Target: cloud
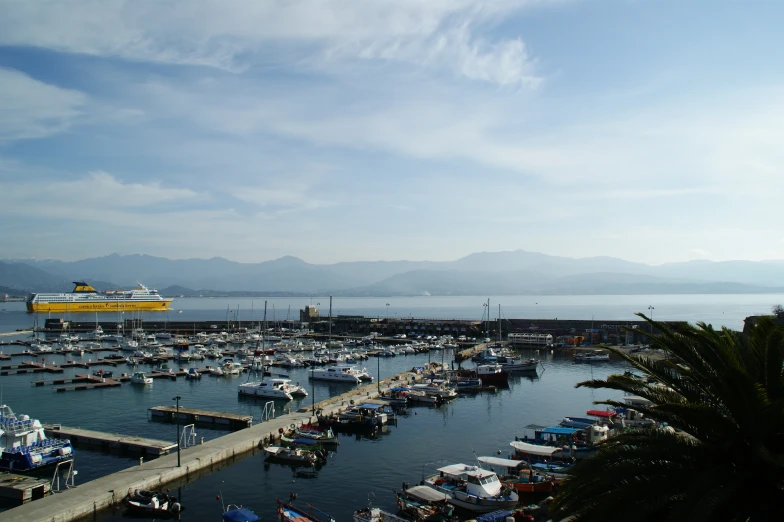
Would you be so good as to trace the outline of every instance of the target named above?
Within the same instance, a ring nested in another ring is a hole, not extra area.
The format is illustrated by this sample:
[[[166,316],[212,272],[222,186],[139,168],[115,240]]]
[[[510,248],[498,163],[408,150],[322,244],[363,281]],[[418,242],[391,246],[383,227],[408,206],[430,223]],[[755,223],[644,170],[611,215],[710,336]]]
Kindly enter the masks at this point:
[[[80,92],[62,88],[39,81],[17,70],[0,67],[0,140],[11,140],[41,138],[65,131],[79,118],[87,101],[87,96]]]
[[[315,2],[301,0],[234,0],[230,5],[217,0],[181,3],[138,0],[40,0],[33,2],[4,2],[0,19],[0,45],[34,46],[66,52],[119,57],[129,60],[207,66],[238,72],[256,64],[282,60],[304,64],[337,59],[379,59],[450,70],[459,76],[498,84],[535,86],[538,82],[523,41],[518,39],[491,41],[475,36],[475,30],[494,23],[536,2],[521,0],[377,0],[370,1],[330,0]]]
[[[106,172],[96,171],[78,179],[65,181],[50,180],[32,183],[26,180],[8,181],[0,181],[0,190],[9,201],[2,209],[7,213],[35,208],[36,216],[79,218],[102,220],[108,214],[119,211],[135,211],[148,212],[151,208],[157,213],[166,210],[160,204],[199,200],[202,196],[187,188],[168,188],[156,181],[146,183],[124,183]]]

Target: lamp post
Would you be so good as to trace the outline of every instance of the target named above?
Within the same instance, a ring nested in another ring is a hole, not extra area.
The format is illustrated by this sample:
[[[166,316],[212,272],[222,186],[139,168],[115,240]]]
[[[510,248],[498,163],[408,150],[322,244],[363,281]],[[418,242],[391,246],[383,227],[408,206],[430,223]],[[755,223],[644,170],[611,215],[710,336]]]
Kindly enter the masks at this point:
[[[178,395],[171,400],[176,401],[176,412],[175,419],[177,426],[177,467],[181,467],[181,449],[180,436],[179,413],[179,401],[183,398]]]
[[[387,319],[387,324],[389,321],[389,308],[390,304],[388,303],[386,303]]]
[[[654,308],[651,304],[650,306],[649,304],[648,309],[650,313],[650,317],[651,323],[653,320],[653,314]],[[651,324],[651,336],[653,333],[653,324]]]

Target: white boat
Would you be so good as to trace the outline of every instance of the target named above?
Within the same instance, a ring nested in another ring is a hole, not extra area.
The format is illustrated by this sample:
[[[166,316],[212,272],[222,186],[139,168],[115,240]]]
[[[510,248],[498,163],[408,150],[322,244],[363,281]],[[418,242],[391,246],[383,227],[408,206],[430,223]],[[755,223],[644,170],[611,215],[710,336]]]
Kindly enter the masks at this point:
[[[242,365],[233,361],[233,359],[226,359],[221,363],[221,368],[225,375],[239,375],[242,370],[244,369]]]
[[[386,521],[395,522],[409,522],[409,520],[388,512],[376,507],[369,507],[364,509],[354,512],[353,517],[353,522],[382,522]]]
[[[242,383],[238,387],[238,394],[245,395],[276,399],[289,400],[293,399],[290,389],[289,379],[274,378],[266,381]]]
[[[582,352],[574,354],[574,362],[595,362],[610,361],[610,354],[599,350],[592,350],[590,351]]]
[[[208,370],[211,375],[216,376],[224,376],[225,372],[219,367],[213,367],[207,366]]]
[[[131,383],[148,385],[153,383],[153,379],[151,377],[147,377],[143,372],[135,372],[130,379]]]
[[[454,464],[437,469],[438,474],[425,479],[424,484],[450,497],[448,501],[449,503],[466,510],[478,513],[483,513],[516,507],[519,500],[518,494],[510,489],[503,486],[495,472],[463,464]]]
[[[315,369],[311,371],[311,378],[317,380],[322,380],[344,382],[359,384],[361,380],[355,369],[349,366],[332,366],[322,369]]]
[[[53,465],[61,461],[73,459],[73,448],[69,439],[48,439],[45,434],[44,429],[40,421],[23,414],[18,416],[14,414],[10,407],[6,405],[0,405],[0,470],[18,472],[29,471]]]

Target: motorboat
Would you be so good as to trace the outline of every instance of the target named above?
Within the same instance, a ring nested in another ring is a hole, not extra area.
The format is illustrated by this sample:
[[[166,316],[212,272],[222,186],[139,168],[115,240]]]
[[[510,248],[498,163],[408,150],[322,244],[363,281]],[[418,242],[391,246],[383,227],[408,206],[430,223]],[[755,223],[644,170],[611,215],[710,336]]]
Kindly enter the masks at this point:
[[[218,367],[215,367],[207,366],[208,371],[210,375],[217,376],[224,376],[225,374],[222,368]]]
[[[243,368],[241,364],[236,362],[232,359],[225,359],[222,363],[222,369],[225,375],[239,375]]]
[[[325,429],[308,425],[304,425],[296,429],[295,427],[294,434],[298,439],[308,439],[323,444],[334,444],[338,443],[338,439],[332,429],[328,427]]]
[[[146,514],[161,515],[176,515],[181,512],[182,507],[175,497],[161,492],[155,492],[147,490],[135,489],[125,500],[125,504],[130,510]]]
[[[500,364],[496,363],[492,364],[483,364],[476,366],[477,374],[481,380],[483,385],[488,386],[496,386],[507,387],[509,374],[503,368]]]
[[[449,503],[466,510],[478,513],[486,513],[503,509],[510,509],[515,508],[519,500],[519,495],[510,488],[503,486],[496,473],[479,467],[462,464],[454,464],[437,469],[438,474],[425,479],[424,484],[450,497],[448,501]]]
[[[187,380],[200,380],[202,376],[202,374],[195,368],[189,368],[189,369],[185,376]]]
[[[138,384],[148,385],[153,383],[153,379],[145,375],[144,372],[136,372],[131,376],[130,381],[131,383]]]
[[[592,350],[588,351],[580,352],[574,355],[573,360],[576,362],[604,362],[610,360],[610,354],[606,352],[599,350]]]
[[[267,460],[271,459],[282,462],[305,465],[314,466],[318,463],[326,460],[325,454],[319,450],[313,451],[305,449],[292,447],[290,448],[279,446],[269,446],[262,449],[264,450]]]
[[[75,453],[69,439],[50,439],[46,437],[43,427],[39,420],[31,418],[24,414],[16,416],[9,406],[3,404],[0,408],[0,470],[17,472],[35,470],[56,464],[60,462],[73,459]]]
[[[549,493],[553,488],[556,480],[552,477],[534,470],[526,461],[507,459],[495,457],[478,457],[478,461],[488,466],[502,470],[501,483],[520,493]]]
[[[507,372],[536,372],[540,362],[536,359],[532,358],[526,360],[503,356],[499,356],[496,361],[496,363],[501,365],[502,369]]]
[[[95,370],[92,372],[94,377],[95,376],[102,378],[108,378],[113,376],[113,371],[109,370],[98,369],[100,370]]]
[[[256,382],[249,382],[238,385],[238,394],[244,395],[285,400],[292,400],[293,398],[289,383],[290,379],[274,378],[266,381]]]
[[[310,378],[316,380],[324,380],[350,383],[354,384],[358,384],[362,381],[357,374],[355,369],[349,366],[339,365],[341,366],[333,366],[321,369],[315,369],[311,371]]]
[[[365,403],[348,407],[347,409],[325,418],[319,418],[320,423],[323,420],[325,424],[332,426],[336,430],[346,431],[359,430],[374,430],[379,429],[383,426],[392,422],[396,422],[396,414],[388,405],[373,403]]]

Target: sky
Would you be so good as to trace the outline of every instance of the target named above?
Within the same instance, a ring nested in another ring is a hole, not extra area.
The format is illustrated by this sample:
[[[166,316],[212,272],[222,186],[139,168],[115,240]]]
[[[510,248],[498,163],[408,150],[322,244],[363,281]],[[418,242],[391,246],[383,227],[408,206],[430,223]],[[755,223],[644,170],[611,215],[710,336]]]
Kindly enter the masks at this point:
[[[247,263],[293,255],[312,263],[363,260],[452,260],[477,251],[527,250],[572,257],[610,256],[652,264],[700,259],[784,259],[784,221],[781,216],[784,187],[784,3],[775,1],[639,0],[186,0],[0,0],[0,259],[77,259],[112,254],[146,254],[176,259],[221,257]]]

